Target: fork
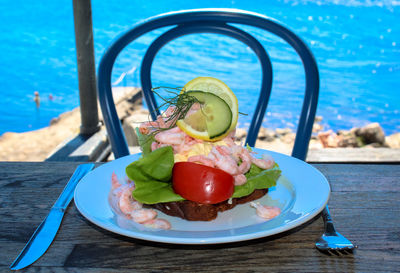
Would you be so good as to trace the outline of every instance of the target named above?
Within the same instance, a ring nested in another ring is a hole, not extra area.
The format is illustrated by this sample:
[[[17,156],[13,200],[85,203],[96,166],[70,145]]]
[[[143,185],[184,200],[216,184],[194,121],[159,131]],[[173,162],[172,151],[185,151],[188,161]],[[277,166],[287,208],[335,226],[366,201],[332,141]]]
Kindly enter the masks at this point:
[[[331,216],[327,204],[322,212],[322,216],[324,221],[324,226],[325,230],[323,235],[316,241],[316,248],[325,253],[332,255],[351,254],[358,246],[350,242],[350,241],[335,230]]]

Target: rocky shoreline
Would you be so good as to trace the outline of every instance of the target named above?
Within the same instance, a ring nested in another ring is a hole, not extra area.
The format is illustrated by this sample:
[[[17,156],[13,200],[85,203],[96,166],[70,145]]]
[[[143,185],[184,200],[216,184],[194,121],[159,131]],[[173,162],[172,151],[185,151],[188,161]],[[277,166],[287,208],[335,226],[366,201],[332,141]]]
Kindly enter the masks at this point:
[[[323,117],[316,117],[313,129],[313,133],[310,140],[309,150],[324,150],[336,148],[354,149],[375,148],[391,148],[396,149],[400,148],[400,132],[389,136],[385,136],[384,131],[378,123],[372,123],[366,126],[358,128],[353,128],[349,130],[341,130],[337,132],[330,130],[324,131],[321,124]],[[295,132],[289,128],[282,128],[272,129],[261,127],[255,146],[261,148],[278,152],[290,155],[294,144],[295,136]],[[149,113],[140,107],[128,115],[123,121],[123,126],[127,139],[128,145],[133,146],[137,144],[134,132],[134,128],[141,122],[149,120]],[[247,135],[247,130],[239,127],[236,131],[237,142],[244,142]]]
[[[340,130],[336,132],[331,130],[323,131],[320,121],[322,121],[322,117],[317,117],[313,129],[313,133],[310,142],[309,149],[338,148],[400,148],[400,133],[396,133],[388,136],[387,137],[379,123],[371,123],[363,127],[356,127],[349,130]],[[266,128],[261,128],[258,136],[258,140],[266,142],[275,142],[277,139],[285,143],[290,144],[294,143],[295,136],[295,132],[288,128],[280,129],[280,128],[273,130]],[[245,139],[246,134],[245,130],[240,129],[238,135],[240,140]]]
[[[80,125],[80,114],[79,107],[69,112],[67,112],[52,120],[48,127],[38,130],[22,133],[15,133],[7,132],[0,136],[0,161],[43,161],[56,149],[78,134]],[[309,149],[342,148],[377,148],[381,147],[392,148],[400,148],[400,133],[396,133],[389,136],[385,136],[384,131],[378,123],[372,123],[367,126],[334,132],[332,130],[324,131],[321,122],[323,117],[317,117],[314,124],[312,137],[310,141]],[[132,94],[138,94],[138,89],[131,89],[124,93],[117,107],[119,115],[122,119],[124,129],[127,134],[127,140],[129,144],[134,145],[135,141],[132,136],[132,127],[136,127],[138,123],[148,120],[149,116],[148,112],[142,108],[141,100],[130,101]],[[287,154],[290,154],[295,138],[295,132],[288,128],[279,128],[275,129],[261,128],[255,147],[267,149]],[[246,129],[237,128],[237,141],[244,141],[246,136]]]

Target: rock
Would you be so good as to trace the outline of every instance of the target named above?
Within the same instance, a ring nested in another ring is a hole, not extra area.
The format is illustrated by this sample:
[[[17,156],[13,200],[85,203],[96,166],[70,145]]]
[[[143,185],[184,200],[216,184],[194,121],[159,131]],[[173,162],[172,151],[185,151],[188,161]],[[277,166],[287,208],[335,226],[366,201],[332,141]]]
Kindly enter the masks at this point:
[[[4,133],[0,136],[0,140],[6,140],[11,139],[16,136],[18,136],[18,133],[10,132],[6,132]]]
[[[314,123],[315,121],[317,123],[322,121],[323,119],[323,117],[321,116],[316,116],[315,119]]]
[[[290,132],[292,133],[288,133],[284,135],[279,139],[283,140],[281,141],[288,144],[294,143],[294,142],[296,135],[297,134]]]
[[[360,138],[355,135],[354,131],[340,130],[337,132],[338,138],[339,136],[338,147],[359,147],[363,145],[362,140],[361,142]]]
[[[322,127],[324,126],[318,123],[314,123],[313,126],[312,132],[315,133],[322,131],[324,127]]]
[[[275,140],[277,136],[275,132],[275,131],[272,130],[267,128],[261,127],[258,135],[258,139],[265,141],[271,142]]]
[[[309,145],[309,149],[322,149],[324,148],[321,142],[317,139],[311,139]]]
[[[379,148],[383,147],[381,144],[377,143],[372,143],[365,145],[360,148]]]
[[[347,130],[338,130],[337,133],[337,135],[347,135],[351,134],[355,135],[354,132]]]
[[[292,131],[290,128],[277,128],[275,131],[278,136],[279,137],[293,132]]]
[[[339,139],[338,143],[338,147],[351,147],[355,148],[360,147],[363,145],[361,141],[354,135],[346,135],[348,136],[343,136]]]
[[[355,133],[357,132],[361,129],[360,128],[354,127],[355,128],[351,128],[349,132],[350,133],[354,135],[358,135]],[[340,130],[340,131],[344,131],[345,132],[344,130]]]
[[[237,128],[236,131],[236,135],[235,133],[236,140],[241,141],[245,139],[247,135],[247,130],[242,128]]]
[[[379,123],[371,123],[366,126],[361,128],[357,130],[355,130],[355,135],[362,138],[362,139],[365,144],[378,143],[382,145],[385,145],[385,135],[382,128]]]
[[[385,141],[390,148],[400,148],[400,133],[395,133],[385,138]]]
[[[340,138],[338,135],[331,130],[328,131],[319,133],[318,136],[318,138],[322,144],[324,148],[334,148],[338,147],[339,142]]]
[[[50,121],[50,126],[55,124],[59,122],[60,121],[60,117],[55,117],[57,118],[52,118]]]

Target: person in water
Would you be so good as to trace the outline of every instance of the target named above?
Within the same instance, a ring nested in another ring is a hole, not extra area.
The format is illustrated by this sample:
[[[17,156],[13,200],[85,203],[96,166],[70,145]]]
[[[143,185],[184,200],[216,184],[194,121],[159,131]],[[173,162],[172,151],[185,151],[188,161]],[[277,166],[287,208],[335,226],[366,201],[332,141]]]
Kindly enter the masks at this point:
[[[35,91],[34,94],[35,97],[34,98],[35,104],[36,102],[36,107],[39,108],[40,106],[40,99],[39,92],[37,91]]]

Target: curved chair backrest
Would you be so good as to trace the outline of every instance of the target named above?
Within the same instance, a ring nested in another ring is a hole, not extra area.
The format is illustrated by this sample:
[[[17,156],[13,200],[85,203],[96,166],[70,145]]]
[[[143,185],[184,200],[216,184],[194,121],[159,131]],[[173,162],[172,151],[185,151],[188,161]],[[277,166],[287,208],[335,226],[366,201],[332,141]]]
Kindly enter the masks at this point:
[[[119,37],[107,50],[100,61],[98,72],[98,88],[100,105],[115,159],[129,154],[128,146],[113,102],[111,82],[112,68],[117,57],[124,48],[139,37],[153,30],[169,26],[174,26],[154,40],[147,50],[141,64],[141,81],[144,97],[154,121],[159,113],[155,97],[152,91],[151,76],[151,69],[153,61],[158,51],[166,44],[172,40],[184,35],[195,33],[215,33],[229,36],[243,42],[255,52],[261,64],[262,74],[261,91],[249,129],[246,141],[250,146],[254,146],[269,101],[272,85],[272,66],[267,53],[264,48],[253,36],[242,30],[229,24],[229,23],[246,25],[260,28],[276,35],[292,46],[302,60],[305,72],[305,94],[294,145],[291,155],[302,160],[306,158],[317,106],[319,89],[319,75],[317,65],[312,53],[302,40],[290,30],[274,20],[259,14],[240,10],[222,9],[202,9],[169,13],[151,18],[137,25]]]

